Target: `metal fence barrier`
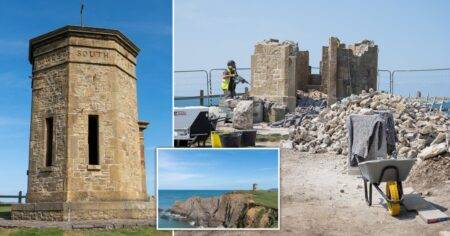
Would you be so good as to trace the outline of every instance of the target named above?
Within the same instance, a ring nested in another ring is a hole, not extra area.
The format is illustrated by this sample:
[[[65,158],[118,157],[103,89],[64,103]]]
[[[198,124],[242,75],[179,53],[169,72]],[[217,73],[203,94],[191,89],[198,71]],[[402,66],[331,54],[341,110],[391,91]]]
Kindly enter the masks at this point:
[[[381,90],[388,89],[389,93],[391,93],[392,87],[391,78],[392,80],[392,72],[390,70],[380,69],[377,72],[377,90]],[[388,78],[387,83],[388,81],[388,85],[387,87],[383,86],[385,84],[381,81],[383,81],[383,76],[380,75],[385,74],[387,73],[388,74]]]
[[[448,96],[450,84],[450,68],[428,68],[426,69],[411,69],[393,70],[391,78],[391,94],[394,94],[394,92],[400,95],[406,96],[416,92],[419,90],[426,94],[427,90],[430,96]],[[415,91],[408,90],[409,87],[412,87],[416,89]],[[401,74],[405,75],[407,74],[410,76],[401,78]],[[438,73],[449,72],[445,74],[437,74]]]
[[[448,96],[448,89],[450,81],[450,68],[434,68],[432,69],[415,69],[393,70],[379,69],[377,76],[377,90],[387,91],[391,94],[397,93],[400,95],[407,96],[418,90],[422,90],[434,83],[437,85],[435,89],[442,90],[444,94],[438,96]],[[200,83],[194,84],[193,80],[179,81],[181,79],[176,79],[174,83],[175,91],[175,101],[191,100],[193,99],[199,101],[198,105],[204,105],[204,99],[207,99],[209,106],[217,102],[216,99],[221,97],[222,92],[220,88],[222,73],[217,73],[227,70],[224,68],[215,68],[208,70],[178,70],[173,73],[177,74],[184,73],[201,73],[202,77],[197,79]],[[449,72],[448,75],[438,77],[444,80],[437,83],[430,80],[431,75],[420,76],[416,86],[413,86],[414,78],[410,76],[406,78],[400,78],[400,74],[443,72]],[[237,68],[238,74],[243,75],[244,78],[251,83],[251,68]],[[176,93],[179,86],[184,87],[191,86],[198,86],[190,94]],[[242,93],[246,90],[248,90],[248,86],[238,86],[237,93]],[[409,91],[408,94],[405,94],[406,89],[410,89],[415,87],[416,91]],[[318,67],[310,67],[316,71],[321,69]],[[401,84],[399,82],[404,80],[406,86]],[[435,94],[431,94],[431,96],[435,96]]]
[[[199,69],[197,70],[180,70],[174,71],[174,96],[175,102],[183,104],[184,103],[189,104],[190,101],[199,99],[199,105],[203,105],[204,91],[208,91],[209,77],[208,71]],[[181,76],[183,75],[191,77],[181,79],[177,76]]]

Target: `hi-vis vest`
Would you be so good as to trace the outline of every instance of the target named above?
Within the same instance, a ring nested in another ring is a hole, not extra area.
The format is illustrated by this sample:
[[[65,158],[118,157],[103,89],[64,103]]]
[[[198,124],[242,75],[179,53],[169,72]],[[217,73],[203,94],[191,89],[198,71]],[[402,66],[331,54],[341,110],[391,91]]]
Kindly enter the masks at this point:
[[[228,90],[230,82],[230,79],[232,78],[228,77],[227,78],[223,78],[222,80],[221,89],[224,90]],[[228,66],[226,69],[228,74],[229,76],[229,74],[233,74],[230,68]]]

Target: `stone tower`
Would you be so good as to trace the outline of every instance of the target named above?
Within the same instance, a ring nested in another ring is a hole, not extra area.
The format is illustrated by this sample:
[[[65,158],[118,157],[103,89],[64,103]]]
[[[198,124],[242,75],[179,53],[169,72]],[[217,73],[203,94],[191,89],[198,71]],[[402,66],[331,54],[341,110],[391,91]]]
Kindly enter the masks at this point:
[[[155,209],[147,194],[143,146],[143,131],[148,123],[138,121],[136,86],[136,59],[139,49],[118,30],[72,26],[66,26],[30,40],[29,59],[32,66],[32,108],[29,159],[27,204],[14,205],[12,211],[12,219],[54,220],[121,219],[154,219]]]
[[[253,97],[278,103],[286,106],[290,112],[293,112],[296,106],[296,92],[304,82],[306,83],[309,71],[309,51],[299,51],[297,44],[288,40],[281,43],[276,39],[269,39],[256,44],[253,55],[251,57],[251,89],[250,93]]]
[[[256,191],[257,189],[257,183],[253,183],[252,186],[252,191]]]
[[[359,43],[352,44],[347,47],[336,37],[329,37],[329,45],[322,48],[322,59],[320,68],[322,79],[322,91],[326,92],[328,96],[328,104],[332,104],[339,100],[352,94],[360,94],[364,90],[368,91],[371,88],[377,90],[378,51],[378,47],[373,41],[365,40]]]

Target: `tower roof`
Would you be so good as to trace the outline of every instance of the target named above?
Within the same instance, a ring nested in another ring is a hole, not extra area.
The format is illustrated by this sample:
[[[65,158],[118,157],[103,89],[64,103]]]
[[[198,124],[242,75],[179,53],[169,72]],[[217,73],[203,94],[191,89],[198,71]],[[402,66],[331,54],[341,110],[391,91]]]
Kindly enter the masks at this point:
[[[31,39],[29,42],[29,61],[32,62],[33,54],[34,49],[38,47],[60,39],[72,36],[97,39],[107,39],[115,41],[131,53],[136,57],[139,53],[139,49],[134,43],[118,30],[102,28],[86,27],[68,25]]]

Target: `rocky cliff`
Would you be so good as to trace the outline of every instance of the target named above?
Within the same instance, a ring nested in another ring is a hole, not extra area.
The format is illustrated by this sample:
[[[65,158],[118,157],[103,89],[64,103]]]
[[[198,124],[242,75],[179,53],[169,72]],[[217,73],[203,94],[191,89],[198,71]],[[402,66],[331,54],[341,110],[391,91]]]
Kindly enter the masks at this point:
[[[170,210],[173,214],[184,216],[190,221],[195,221],[195,226],[202,227],[214,227],[237,228],[266,228],[277,227],[278,217],[277,209],[270,208],[265,206],[261,206],[254,203],[251,194],[245,193],[228,193],[218,197],[212,197],[206,198],[192,197],[185,201],[177,201]]]

